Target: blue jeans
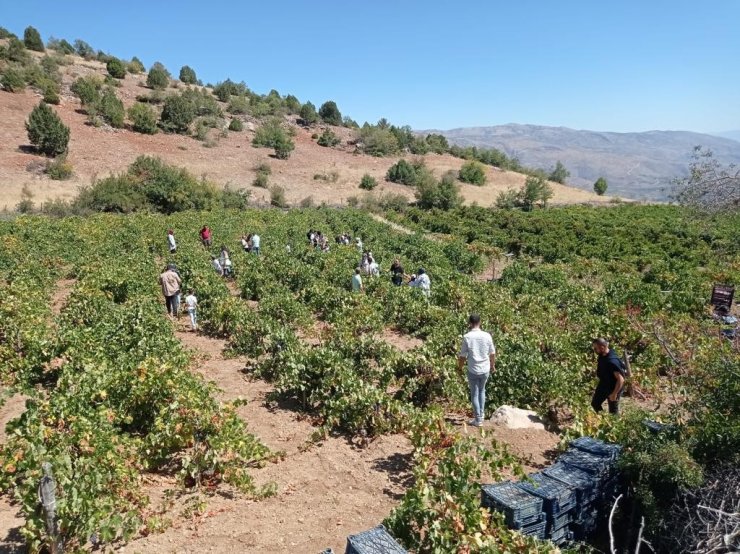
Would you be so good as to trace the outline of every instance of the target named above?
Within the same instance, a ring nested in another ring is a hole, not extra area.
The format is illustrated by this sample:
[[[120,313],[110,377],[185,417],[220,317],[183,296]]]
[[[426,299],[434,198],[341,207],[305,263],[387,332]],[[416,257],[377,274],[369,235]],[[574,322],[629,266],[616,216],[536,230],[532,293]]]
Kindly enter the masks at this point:
[[[191,325],[191,326],[193,330],[197,329],[197,317],[196,310],[190,310],[189,308],[188,312],[190,317]]]
[[[473,406],[474,418],[479,421],[484,421],[485,399],[485,386],[490,374],[490,373],[479,375],[468,372],[468,378],[471,402]]]

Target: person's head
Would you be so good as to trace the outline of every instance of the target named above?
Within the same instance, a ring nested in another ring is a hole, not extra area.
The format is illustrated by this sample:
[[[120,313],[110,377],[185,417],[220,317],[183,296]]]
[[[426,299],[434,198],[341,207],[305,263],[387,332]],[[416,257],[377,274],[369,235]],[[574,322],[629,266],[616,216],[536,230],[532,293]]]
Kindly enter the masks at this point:
[[[175,269],[175,264],[171,263],[168,263],[166,269],[170,271]]]
[[[355,274],[358,274],[359,275],[361,271],[361,269],[362,268],[359,267],[355,268]]]
[[[475,313],[471,313],[468,319],[468,321],[470,328],[476,328],[480,326],[480,323],[481,319],[479,314]]]
[[[188,295],[194,295],[194,291],[191,287],[191,289],[188,289]]]
[[[399,263],[400,265],[400,262],[399,258],[395,258],[393,263],[398,265]]]
[[[419,268],[417,273],[420,275],[425,274],[425,269],[423,268]]]
[[[599,355],[603,356],[607,354],[609,350],[609,342],[605,339],[600,337],[593,340],[592,345],[593,351]]]
[[[172,235],[174,233],[172,229],[169,229],[168,232],[169,235]]]
[[[211,255],[211,260],[214,261],[216,260],[216,257],[213,255]]]

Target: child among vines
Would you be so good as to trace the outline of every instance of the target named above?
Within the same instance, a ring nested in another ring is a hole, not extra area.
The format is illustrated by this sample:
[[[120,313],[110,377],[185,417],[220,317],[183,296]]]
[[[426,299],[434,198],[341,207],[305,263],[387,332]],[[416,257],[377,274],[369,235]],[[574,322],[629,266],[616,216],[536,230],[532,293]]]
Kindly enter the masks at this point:
[[[192,331],[197,331],[197,299],[192,289],[189,289],[185,301],[190,319]]]

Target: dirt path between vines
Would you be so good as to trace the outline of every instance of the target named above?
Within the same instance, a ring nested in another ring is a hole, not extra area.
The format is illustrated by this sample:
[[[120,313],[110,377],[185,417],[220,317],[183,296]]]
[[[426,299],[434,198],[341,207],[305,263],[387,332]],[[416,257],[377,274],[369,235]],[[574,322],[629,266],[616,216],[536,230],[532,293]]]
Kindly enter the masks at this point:
[[[361,450],[342,437],[331,437],[320,444],[307,449],[302,448],[315,430],[314,425],[286,406],[276,405],[266,400],[273,387],[264,381],[250,379],[244,372],[247,360],[242,358],[226,359],[222,353],[226,342],[180,329],[176,334],[183,344],[197,352],[197,362],[193,369],[222,389],[217,398],[223,401],[244,398],[249,404],[238,408],[238,413],[246,421],[249,430],[271,449],[285,451],[285,459],[252,472],[257,484],[277,483],[277,495],[257,502],[231,494],[226,487],[222,493],[209,497],[205,514],[195,519],[185,519],[172,509],[166,515],[174,520],[174,526],[163,533],[137,539],[124,546],[120,551],[141,553],[190,552],[319,553],[328,547],[343,553],[347,535],[365,530],[379,524],[399,501],[410,479],[410,456],[412,449],[408,439],[400,435],[380,437]],[[159,481],[150,483],[148,491],[153,498],[161,496],[162,490],[172,484]]]

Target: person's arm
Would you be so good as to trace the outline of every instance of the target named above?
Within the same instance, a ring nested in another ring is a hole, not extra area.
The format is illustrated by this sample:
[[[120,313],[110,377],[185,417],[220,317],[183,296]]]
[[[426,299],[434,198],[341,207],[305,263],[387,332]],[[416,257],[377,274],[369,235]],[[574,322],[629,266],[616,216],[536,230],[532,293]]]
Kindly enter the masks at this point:
[[[491,340],[489,347],[489,351],[490,371],[493,372],[495,371],[495,369],[496,351],[495,346]]]
[[[615,388],[609,396],[608,399],[611,401],[616,401],[619,393],[623,386],[624,382],[624,377],[620,371],[615,371],[614,376],[616,380]]]
[[[460,352],[457,359],[457,366],[458,370],[462,369],[467,359],[469,353],[467,343],[463,337],[462,346]]]

